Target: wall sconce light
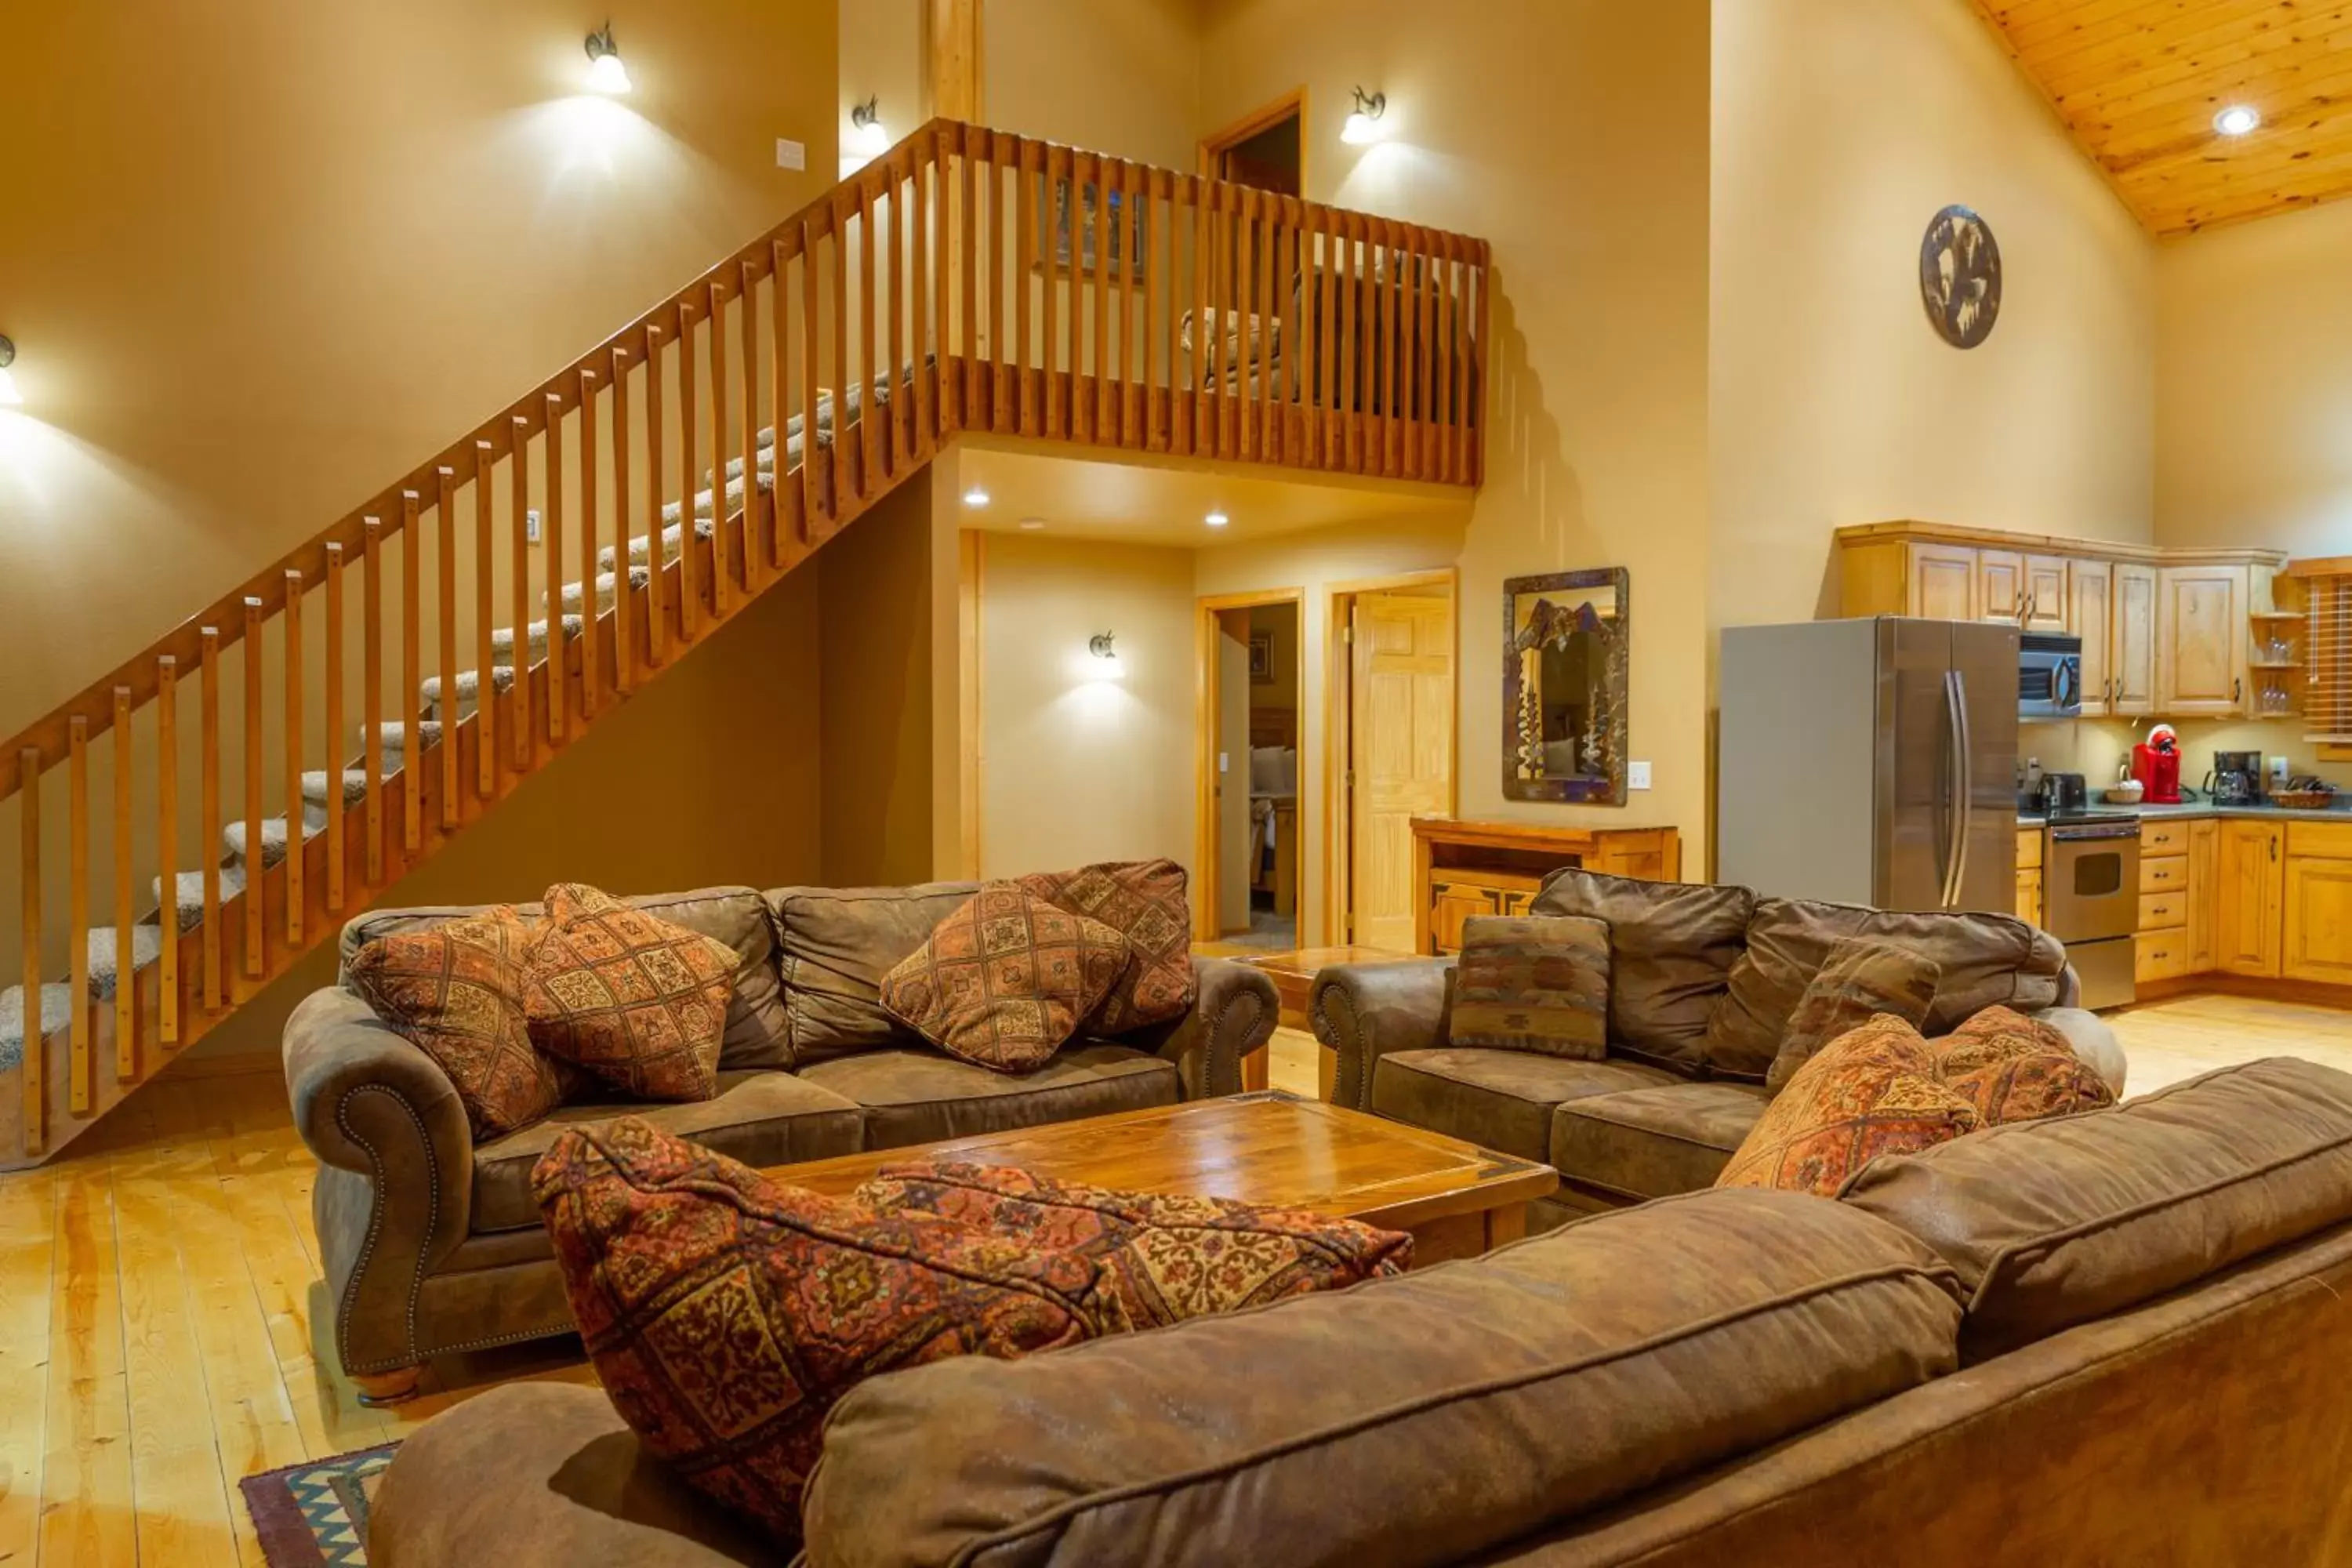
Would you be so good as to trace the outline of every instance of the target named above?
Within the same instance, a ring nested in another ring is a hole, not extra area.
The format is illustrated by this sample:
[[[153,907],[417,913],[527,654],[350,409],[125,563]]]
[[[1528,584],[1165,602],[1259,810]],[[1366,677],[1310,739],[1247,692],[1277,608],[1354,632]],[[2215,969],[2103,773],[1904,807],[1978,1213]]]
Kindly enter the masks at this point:
[[[593,90],[611,94],[623,94],[632,90],[632,82],[614,39],[609,19],[604,27],[588,35],[585,41],[585,50],[592,63],[588,77],[588,85]]]
[[[864,103],[853,106],[850,117],[853,129],[849,149],[852,153],[869,160],[889,151],[890,138],[878,114],[878,96],[870,96]]]
[[[1343,124],[1342,142],[1351,144],[1364,144],[1379,140],[1383,134],[1379,123],[1384,115],[1386,103],[1384,91],[1368,94],[1359,86],[1354,89],[1354,108]]]
[[[0,335],[0,406],[19,406],[24,402],[15,384],[10,368],[16,356],[16,350],[12,341],[4,335]]]
[[[963,493],[962,502],[968,509],[984,509],[990,504],[992,497],[983,485],[974,483]]]
[[[1123,679],[1123,667],[1114,648],[1114,634],[1108,631],[1090,637],[1087,647],[1097,662],[1095,673],[1099,679]]]

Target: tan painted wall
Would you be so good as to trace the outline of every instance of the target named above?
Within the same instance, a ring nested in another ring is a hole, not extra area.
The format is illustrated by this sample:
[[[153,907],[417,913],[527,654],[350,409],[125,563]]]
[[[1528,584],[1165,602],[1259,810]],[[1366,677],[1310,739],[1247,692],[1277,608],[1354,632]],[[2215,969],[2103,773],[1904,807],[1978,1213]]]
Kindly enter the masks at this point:
[[[1218,125],[1303,82],[1311,95],[1306,138],[1308,197],[1481,236],[1492,241],[1496,272],[1487,478],[1459,553],[1463,594],[1460,809],[1465,816],[1680,826],[1693,868],[1704,865],[1706,676],[1709,6],[1701,0],[1486,0],[1435,14],[1409,0],[1208,0],[1200,121]],[[1500,581],[1507,575],[1619,564],[1631,569],[1636,629],[1632,677],[1633,755],[1654,762],[1656,788],[1622,810],[1506,803],[1501,795]],[[1338,141],[1352,86],[1386,91],[1390,140],[1366,148]]]
[[[985,0],[982,91],[987,121],[996,128],[1189,172],[1195,166],[1202,49],[1193,0]]]
[[[1964,0],[1741,0],[1715,6],[1710,462],[1712,476],[1711,605],[1717,625],[1811,618],[1835,604],[1829,531],[1845,524],[1908,518],[2116,539],[2151,538],[2157,252]],[[1988,342],[1971,352],[1948,347],[1924,318],[1916,279],[1917,245],[1932,216],[1956,201],[1984,215],[2001,246],[2006,275],[2002,316]]]
[[[1266,678],[1252,682],[1248,691],[1251,710],[1296,710],[1298,700],[1299,611],[1292,605],[1270,605],[1255,608],[1250,614],[1252,634],[1265,636],[1270,640]]]
[[[845,169],[865,161],[847,152],[854,129],[850,119],[852,109],[874,98],[886,133],[894,143],[914,131],[929,115],[921,33],[922,0],[849,0],[839,6],[839,56],[840,105],[836,133],[845,151],[841,163]]]

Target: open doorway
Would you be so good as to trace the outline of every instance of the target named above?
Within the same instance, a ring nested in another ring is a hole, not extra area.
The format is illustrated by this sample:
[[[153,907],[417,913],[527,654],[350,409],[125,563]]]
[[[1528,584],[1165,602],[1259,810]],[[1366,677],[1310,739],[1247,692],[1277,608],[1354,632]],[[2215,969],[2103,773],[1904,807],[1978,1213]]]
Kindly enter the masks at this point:
[[[1201,599],[1198,871],[1195,875],[1195,935],[1202,940],[1271,952],[1288,952],[1299,946],[1299,888],[1302,856],[1298,740],[1304,696],[1303,590],[1289,588]]]
[[[1329,602],[1324,807],[1326,825],[1326,940],[1331,943],[1402,953],[1414,952],[1419,886],[1411,823],[1417,816],[1452,816],[1456,802],[1455,716],[1457,704],[1456,575],[1451,568],[1333,586]]]
[[[1303,123],[1307,90],[1302,87],[1256,110],[1201,141],[1201,174],[1213,178],[1297,197],[1303,195],[1305,184]]]

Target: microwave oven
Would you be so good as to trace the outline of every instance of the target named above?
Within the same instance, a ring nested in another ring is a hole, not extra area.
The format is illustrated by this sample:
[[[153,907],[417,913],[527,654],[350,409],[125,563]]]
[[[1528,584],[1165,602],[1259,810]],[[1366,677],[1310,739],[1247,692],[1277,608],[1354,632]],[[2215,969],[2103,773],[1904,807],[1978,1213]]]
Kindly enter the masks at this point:
[[[2082,646],[2080,637],[2065,634],[2026,633],[2020,638],[2019,715],[2021,720],[2078,719],[2082,712]]]

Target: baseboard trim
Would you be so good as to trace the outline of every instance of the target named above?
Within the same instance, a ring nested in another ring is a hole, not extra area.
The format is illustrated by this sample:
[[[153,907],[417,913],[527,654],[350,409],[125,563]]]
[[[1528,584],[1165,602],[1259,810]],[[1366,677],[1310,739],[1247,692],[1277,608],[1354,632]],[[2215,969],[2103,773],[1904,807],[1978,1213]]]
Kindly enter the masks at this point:
[[[2132,1006],[2193,994],[2224,994],[2295,1003],[2352,1010],[2352,986],[2297,980],[2240,975],[2216,972],[2139,983]],[[2116,1012],[2129,1011],[2127,1007],[2109,1010]]]

